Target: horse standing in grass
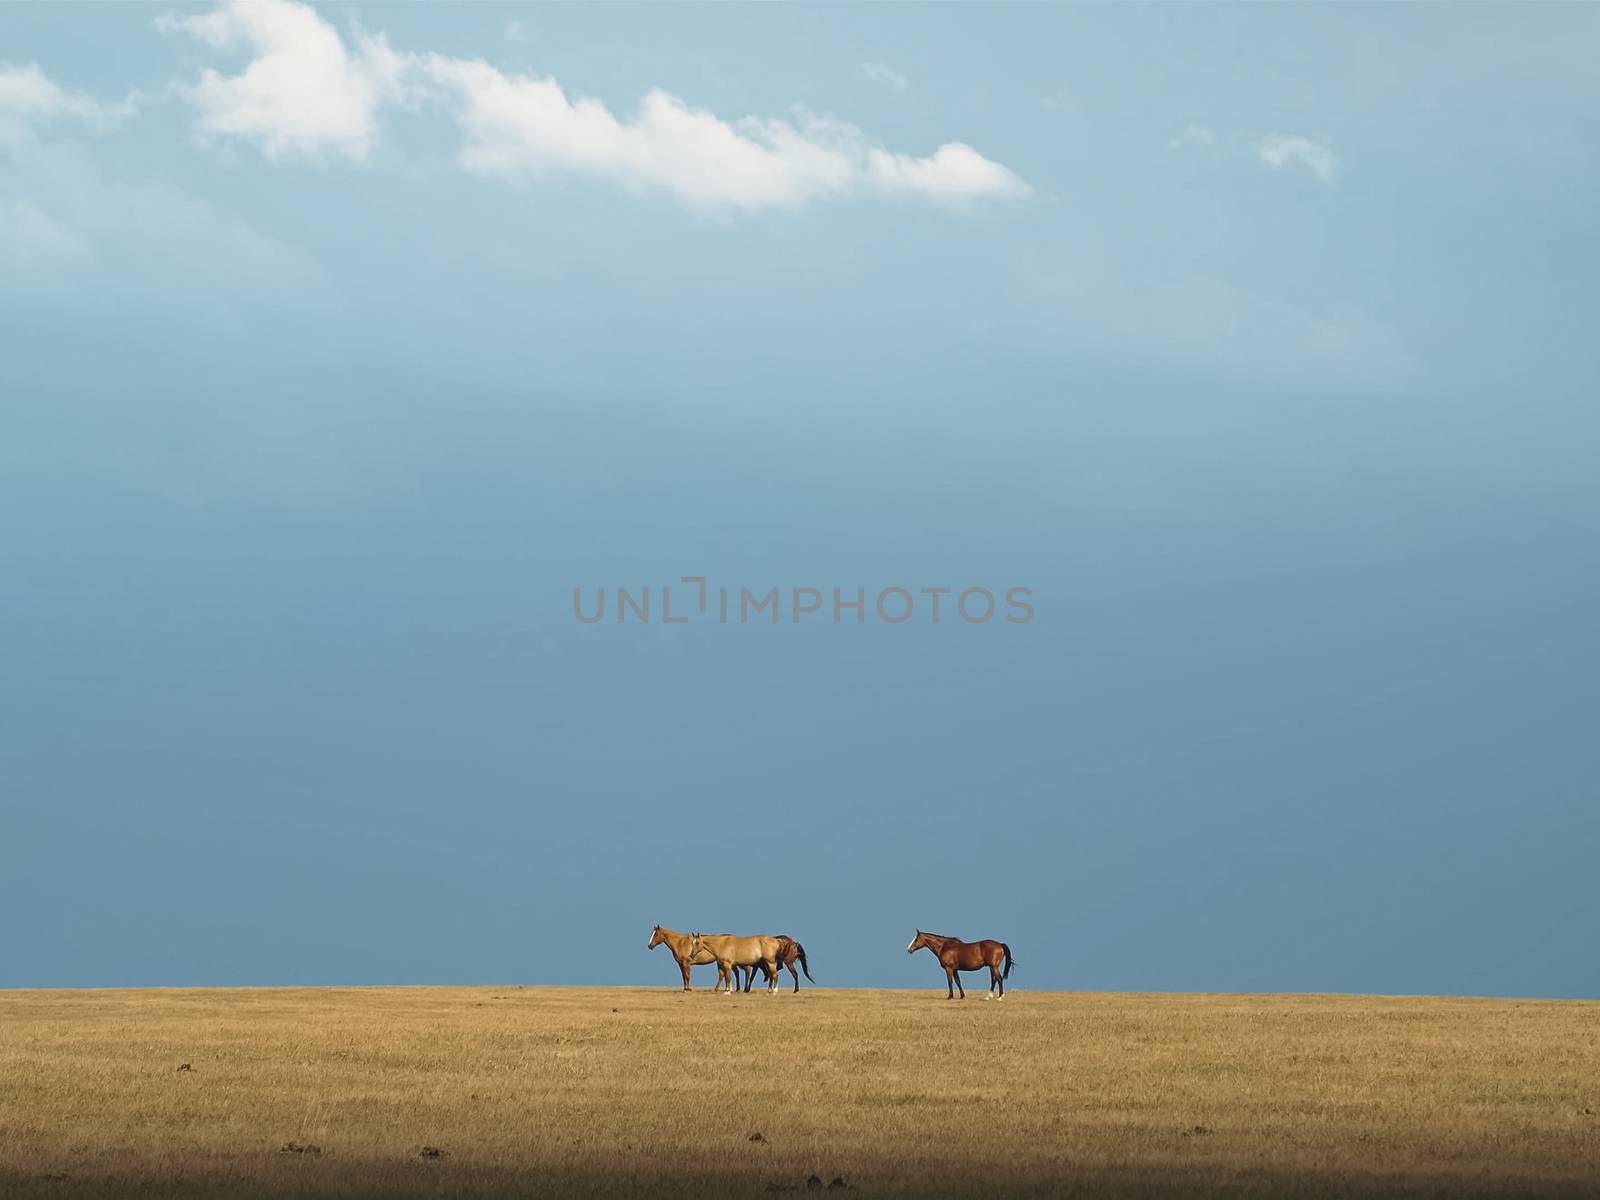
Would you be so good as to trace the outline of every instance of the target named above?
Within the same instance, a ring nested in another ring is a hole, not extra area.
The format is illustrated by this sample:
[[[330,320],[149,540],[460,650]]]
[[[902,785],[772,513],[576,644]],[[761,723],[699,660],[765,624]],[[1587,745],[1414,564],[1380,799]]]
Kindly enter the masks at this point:
[[[681,969],[683,980],[683,990],[691,992],[691,966],[706,965],[717,961],[708,949],[694,950],[691,945],[694,935],[668,930],[656,924],[646,949],[652,949],[665,943]]]
[[[799,975],[794,967],[797,961],[808,981],[815,983],[809,972],[804,947],[794,939],[786,935],[779,935],[780,948],[778,959],[779,966],[787,968],[794,980],[794,993],[799,991]],[[755,969],[747,969],[743,989],[747,994],[753,984]]]
[[[734,973],[738,967],[753,968],[760,964],[770,980],[768,994],[775,995],[778,989],[778,958],[781,948],[781,939],[773,936],[736,937],[724,934],[718,935],[694,934],[690,940],[689,953],[696,958],[702,950],[709,950],[718,965],[718,981],[713,990],[726,988],[727,994],[732,994]]]
[[[938,958],[947,975],[947,999],[955,1000],[958,989],[962,1000],[966,997],[959,978],[960,971],[975,971],[987,967],[991,975],[990,990],[985,999],[1004,999],[1004,979],[1008,977],[1014,965],[1009,946],[1000,941],[986,940],[969,943],[953,937],[929,934],[919,930],[907,948],[908,954],[926,946]]]

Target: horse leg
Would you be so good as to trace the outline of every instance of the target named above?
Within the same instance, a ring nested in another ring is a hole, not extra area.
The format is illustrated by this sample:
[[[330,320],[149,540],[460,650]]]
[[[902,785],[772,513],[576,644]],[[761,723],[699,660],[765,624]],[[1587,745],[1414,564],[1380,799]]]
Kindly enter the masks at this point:
[[[994,984],[998,991],[997,999],[1003,999],[1005,992],[1002,972],[998,963],[991,964],[991,969],[994,979]]]
[[[946,966],[947,978],[947,1000],[955,1000],[954,986],[957,981],[957,975],[953,968]]]
[[[799,974],[796,970],[793,959],[787,965],[794,982],[793,990],[796,994],[800,990],[799,983]]]
[[[963,988],[960,978],[960,968],[954,968],[953,972],[960,999],[965,1000],[964,986]]]
[[[682,959],[679,963],[683,979],[683,990],[687,992],[692,991],[691,980],[691,963],[686,959]]]

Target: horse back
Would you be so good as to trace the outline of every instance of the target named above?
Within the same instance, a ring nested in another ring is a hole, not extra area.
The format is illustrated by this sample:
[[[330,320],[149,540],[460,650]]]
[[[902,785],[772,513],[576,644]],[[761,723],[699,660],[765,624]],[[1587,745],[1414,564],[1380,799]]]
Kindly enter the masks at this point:
[[[769,959],[776,959],[780,950],[780,938],[769,936],[738,937],[727,935],[702,935],[701,945],[720,960],[735,965],[751,965]]]
[[[1004,942],[996,940],[986,939],[974,944],[980,949],[982,965],[998,967],[1003,963],[1005,954]]]
[[[995,940],[987,939],[969,943],[952,939],[946,942],[945,951],[953,960],[953,965],[960,970],[975,970],[985,966],[996,966],[1003,960],[1004,954],[1003,944]]]

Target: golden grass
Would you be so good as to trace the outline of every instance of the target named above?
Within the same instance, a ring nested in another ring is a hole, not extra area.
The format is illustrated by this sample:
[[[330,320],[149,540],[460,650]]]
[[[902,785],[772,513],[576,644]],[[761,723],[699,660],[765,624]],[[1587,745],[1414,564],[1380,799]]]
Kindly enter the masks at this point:
[[[1002,1003],[946,1003],[941,982],[925,992],[829,990],[729,998],[663,989],[454,988],[0,992],[0,1194],[10,1197],[93,1195],[489,1196],[656,1193],[756,1195],[843,1177],[857,1195],[1438,1195],[1596,1195],[1600,1182],[1600,1004],[1565,1002],[1304,996],[1123,995],[1015,992]]]

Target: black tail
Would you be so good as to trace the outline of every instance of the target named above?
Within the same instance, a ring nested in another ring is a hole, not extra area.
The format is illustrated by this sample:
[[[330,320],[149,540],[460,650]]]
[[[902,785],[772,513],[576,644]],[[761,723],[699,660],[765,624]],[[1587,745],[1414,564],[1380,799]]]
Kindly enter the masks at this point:
[[[1005,963],[1001,978],[1008,978],[1015,964],[1009,946],[1002,942],[1002,947]]]
[[[805,951],[802,945],[796,940],[795,945],[797,958],[808,981],[815,982],[810,976]]]

